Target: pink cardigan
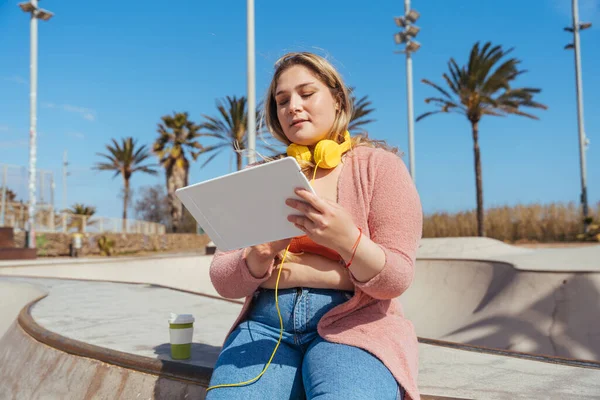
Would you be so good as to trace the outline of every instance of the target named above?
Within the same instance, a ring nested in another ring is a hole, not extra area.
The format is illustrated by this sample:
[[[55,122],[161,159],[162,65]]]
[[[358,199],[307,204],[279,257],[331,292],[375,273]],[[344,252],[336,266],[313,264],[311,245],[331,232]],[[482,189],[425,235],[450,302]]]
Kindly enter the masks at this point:
[[[413,281],[416,253],[422,233],[422,210],[418,193],[404,164],[398,156],[385,150],[359,146],[346,154],[338,184],[338,203],[351,213],[357,226],[385,251],[386,263],[382,271],[366,283],[358,282],[349,274],[355,286],[355,294],[350,300],[334,308],[324,315],[318,324],[318,333],[324,339],[361,348],[371,353],[383,362],[406,391],[407,399],[415,400],[420,399],[417,383],[418,367],[418,343],[413,324],[404,317],[399,298]],[[262,282],[266,281],[275,269],[273,264],[264,278],[256,279],[250,274],[242,250],[226,252],[216,252],[210,267],[210,278],[217,292],[225,298],[246,298],[241,312],[228,334],[244,319],[249,310],[254,293]]]

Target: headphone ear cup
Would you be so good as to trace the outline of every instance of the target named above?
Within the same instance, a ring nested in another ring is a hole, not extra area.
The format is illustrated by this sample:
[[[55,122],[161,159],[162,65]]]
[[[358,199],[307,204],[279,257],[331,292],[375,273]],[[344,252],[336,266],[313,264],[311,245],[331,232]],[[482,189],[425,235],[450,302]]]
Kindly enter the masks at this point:
[[[296,159],[299,163],[303,161],[308,162],[312,161],[312,155],[309,148],[305,146],[293,143],[288,146],[287,151],[287,155]]]
[[[316,165],[321,168],[330,169],[335,168],[341,162],[341,158],[342,154],[339,144],[332,140],[321,140],[316,146],[314,152],[314,161]]]

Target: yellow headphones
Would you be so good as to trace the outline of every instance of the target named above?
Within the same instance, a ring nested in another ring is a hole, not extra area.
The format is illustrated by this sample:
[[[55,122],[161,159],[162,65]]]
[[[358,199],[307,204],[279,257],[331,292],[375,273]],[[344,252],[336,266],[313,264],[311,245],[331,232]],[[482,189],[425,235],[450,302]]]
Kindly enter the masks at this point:
[[[344,142],[339,144],[333,140],[329,140],[327,139],[319,141],[316,145],[313,152],[306,146],[293,143],[288,146],[287,151],[287,155],[295,158],[299,162],[304,161],[308,162],[312,161],[321,168],[328,169],[335,168],[341,161],[342,155],[351,148],[351,140],[349,132],[347,130],[344,135]]]

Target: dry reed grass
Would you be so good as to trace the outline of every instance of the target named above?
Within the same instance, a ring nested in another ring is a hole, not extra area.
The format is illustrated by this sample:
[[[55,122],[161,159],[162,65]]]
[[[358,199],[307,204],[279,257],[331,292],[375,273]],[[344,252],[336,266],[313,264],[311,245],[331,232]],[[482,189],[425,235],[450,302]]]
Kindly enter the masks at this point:
[[[583,228],[580,207],[574,203],[552,203],[547,205],[538,204],[507,206],[491,208],[485,211],[485,222],[486,236],[492,238],[511,243],[542,242],[563,242],[576,241]],[[477,236],[476,214],[475,210],[451,214],[444,212],[425,215],[423,229],[423,238],[473,236]],[[590,207],[590,215],[596,223],[600,220],[600,201],[594,207]]]

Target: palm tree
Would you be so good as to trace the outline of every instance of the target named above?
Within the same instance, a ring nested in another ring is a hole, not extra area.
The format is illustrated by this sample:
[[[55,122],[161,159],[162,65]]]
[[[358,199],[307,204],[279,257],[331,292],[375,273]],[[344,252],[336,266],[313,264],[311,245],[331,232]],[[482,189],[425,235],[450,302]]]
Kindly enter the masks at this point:
[[[202,153],[205,154],[212,153],[210,157],[202,164],[202,168],[215,158],[224,149],[229,148],[235,153],[237,170],[242,169],[242,165],[243,159],[242,155],[243,151],[247,149],[247,102],[246,97],[242,96],[240,98],[228,96],[224,99],[217,100],[217,109],[220,114],[216,117],[202,115],[207,120],[200,126],[203,129],[202,136],[212,137],[218,139],[218,143],[214,145],[206,147]],[[257,135],[260,135],[260,105],[256,109]],[[271,150],[271,146],[258,140],[256,145]]]
[[[353,111],[351,116],[350,123],[348,129],[352,134],[357,133],[364,132],[363,126],[374,121],[373,119],[364,119],[375,110],[373,108],[369,108],[372,103],[368,100],[368,96],[364,96],[357,100],[355,96],[352,93],[354,92],[354,88],[350,88],[351,97],[351,101],[353,105]]]
[[[145,145],[136,148],[136,142],[132,137],[122,138],[121,145],[114,139],[112,139],[112,145],[106,145],[109,154],[96,153],[98,155],[105,158],[107,162],[100,162],[95,165],[94,169],[99,170],[107,170],[115,172],[113,178],[119,175],[122,176],[124,185],[123,208],[123,232],[127,231],[126,230],[127,209],[129,204],[130,186],[130,180],[133,173],[137,172],[141,172],[156,176],[157,172],[152,165],[142,165],[151,155]]]
[[[497,116],[517,115],[535,119],[539,118],[521,110],[522,106],[545,110],[548,107],[533,100],[534,94],[540,93],[542,89],[532,88],[514,88],[510,86],[517,76],[526,71],[517,69],[520,60],[511,58],[500,63],[501,59],[513,50],[504,51],[500,46],[493,46],[488,41],[481,49],[478,42],[472,48],[467,66],[459,67],[452,57],[448,63],[449,72],[442,75],[449,88],[449,91],[424,78],[422,82],[436,89],[444,97],[431,97],[424,100],[427,104],[432,103],[436,106],[437,110],[426,112],[419,116],[416,121],[438,113],[456,113],[466,116],[471,124],[474,147],[477,207],[478,236],[485,236],[482,179],[480,151],[478,140],[479,136],[479,122],[484,115]]]
[[[0,187],[0,202],[5,200],[1,197],[5,190],[6,198],[6,203],[16,202],[17,195],[16,194],[13,190],[7,187],[6,189],[1,186]]]
[[[162,123],[158,123],[158,130],[159,136],[154,143],[153,148],[153,152],[158,156],[160,163],[165,169],[167,193],[173,231],[177,233],[183,214],[183,206],[179,199],[175,196],[175,191],[188,185],[189,167],[189,162],[186,156],[186,147],[189,151],[195,161],[204,147],[195,140],[200,136],[199,129],[200,127],[190,120],[187,112],[179,113],[174,112],[173,116],[167,115],[161,117]]]
[[[77,217],[72,217],[68,225],[69,228],[76,228],[79,233],[83,232],[83,220],[85,219],[86,226],[95,224],[95,221],[88,219],[96,213],[96,208],[92,206],[87,206],[80,203],[76,203],[69,209],[65,212]]]

